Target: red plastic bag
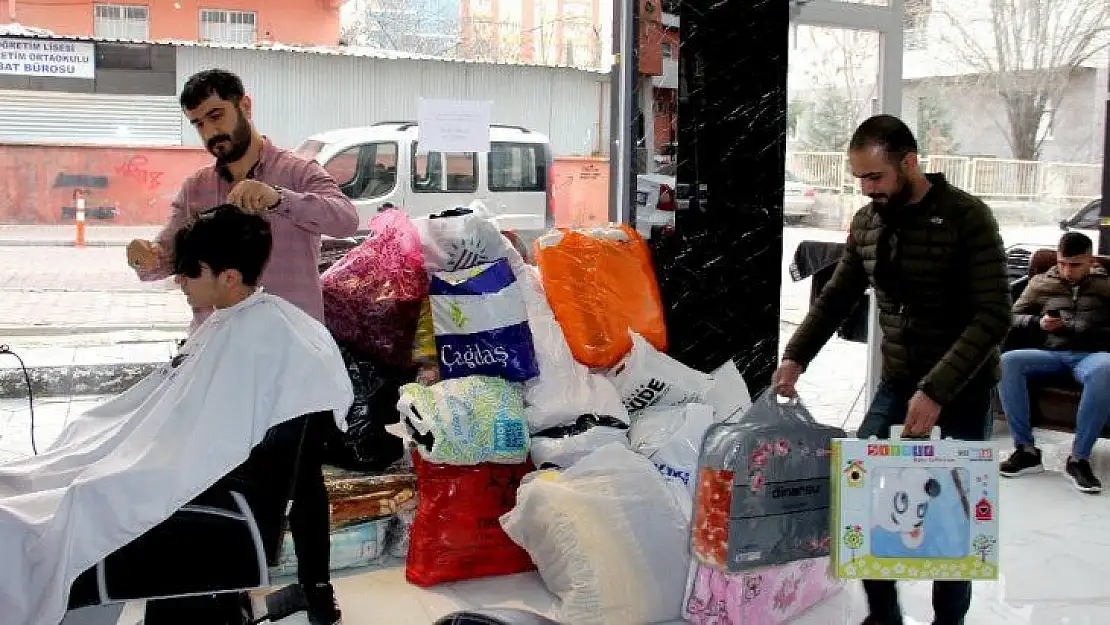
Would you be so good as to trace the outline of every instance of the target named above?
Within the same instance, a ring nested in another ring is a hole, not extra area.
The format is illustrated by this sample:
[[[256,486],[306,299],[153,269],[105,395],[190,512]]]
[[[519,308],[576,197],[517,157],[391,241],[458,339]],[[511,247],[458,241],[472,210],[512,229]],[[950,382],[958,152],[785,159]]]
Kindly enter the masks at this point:
[[[629,328],[641,335],[660,351],[666,351],[667,341],[663,309],[649,249],[638,233],[626,225],[611,224],[603,227],[574,230],[559,229],[546,234],[535,243],[535,253],[548,301],[576,360],[592,368],[608,368],[617,364],[632,348]]]
[[[401,210],[393,209],[376,214],[369,222],[369,237],[321,275],[326,325],[338,341],[348,343],[367,355],[387,364],[403,367],[411,365],[412,350],[421,304],[428,294],[428,277],[424,269],[421,241],[414,225]]]
[[[535,468],[530,462],[514,465],[482,464],[474,466],[455,466],[430,463],[414,452],[413,463],[417,477],[418,507],[412,528],[406,568],[406,579],[413,584],[426,587],[448,582],[519,573],[536,570],[530,556],[507,536],[501,527],[499,518],[515,506],[517,490],[522,478]]]

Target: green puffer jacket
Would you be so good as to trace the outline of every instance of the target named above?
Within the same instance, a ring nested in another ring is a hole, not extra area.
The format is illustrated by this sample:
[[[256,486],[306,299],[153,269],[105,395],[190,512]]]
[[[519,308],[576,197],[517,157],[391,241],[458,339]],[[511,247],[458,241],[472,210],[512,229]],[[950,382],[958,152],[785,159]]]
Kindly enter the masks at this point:
[[[869,285],[876,289],[882,333],[883,379],[912,383],[940,405],[948,404],[975,375],[981,372],[998,380],[999,348],[1011,324],[1010,299],[1003,243],[991,211],[983,202],[948,184],[940,174],[928,174],[932,187],[922,201],[886,219],[870,204],[857,212],[852,222],[845,252],[833,275],[786,348],[784,358],[808,366]]]
[[[1069,350],[1083,352],[1110,351],[1110,278],[1101,266],[1095,266],[1084,280],[1074,285],[1067,283],[1060,275],[1057,267],[1053,267],[1045,273],[1033,277],[1013,306],[1013,326],[1022,328],[1039,327],[1040,318],[1046,311],[1058,310],[1064,323],[1063,331],[1045,334],[1045,347],[1050,350]]]

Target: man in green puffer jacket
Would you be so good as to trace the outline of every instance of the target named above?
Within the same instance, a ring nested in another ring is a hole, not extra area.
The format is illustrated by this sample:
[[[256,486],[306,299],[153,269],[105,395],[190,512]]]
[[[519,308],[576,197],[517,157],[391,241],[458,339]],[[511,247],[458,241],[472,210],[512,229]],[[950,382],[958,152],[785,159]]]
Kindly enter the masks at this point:
[[[852,172],[872,202],[858,211],[852,220],[846,250],[834,273],[785,350],[782,363],[772,378],[777,394],[795,397],[797,380],[870,285],[876,291],[882,335],[882,382],[856,435],[887,438],[891,425],[904,424],[906,436],[925,436],[938,424],[944,437],[983,441],[988,433],[990,392],[998,380],[999,348],[1010,326],[1010,300],[1003,244],[992,212],[982,201],[948,184],[941,174],[923,174],[918,161],[916,140],[903,122],[892,115],[880,115],[866,120],[855,132],[848,147]],[[935,582],[933,601],[936,625],[961,625],[971,602],[971,582]],[[864,625],[902,625],[903,619],[894,581],[864,581],[870,612]]]

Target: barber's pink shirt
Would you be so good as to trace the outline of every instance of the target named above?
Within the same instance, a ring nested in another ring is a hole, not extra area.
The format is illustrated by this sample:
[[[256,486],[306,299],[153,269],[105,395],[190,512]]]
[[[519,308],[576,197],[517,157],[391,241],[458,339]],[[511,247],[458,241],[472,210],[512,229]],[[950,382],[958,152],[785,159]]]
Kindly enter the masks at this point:
[[[250,178],[284,189],[282,202],[268,217],[273,233],[274,244],[270,260],[259,281],[267,292],[284,298],[323,323],[324,318],[322,294],[318,272],[321,236],[346,237],[356,234],[359,217],[354,205],[340,190],[331,176],[317,162],[305,160],[265,140],[264,150]],[[172,247],[175,234],[197,213],[225,203],[233,185],[212,165],[199,170],[185,181],[172,205],[170,220],[155,240],[164,252],[160,270],[139,273],[141,280],[150,281],[168,278],[172,271]],[[212,311],[194,308],[193,329]]]

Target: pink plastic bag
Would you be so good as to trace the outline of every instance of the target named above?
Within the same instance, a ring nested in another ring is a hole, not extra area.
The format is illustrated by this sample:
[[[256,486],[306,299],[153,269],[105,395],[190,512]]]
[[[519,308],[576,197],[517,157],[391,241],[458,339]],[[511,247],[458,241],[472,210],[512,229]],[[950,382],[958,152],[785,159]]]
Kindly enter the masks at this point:
[[[684,618],[693,625],[780,625],[798,617],[842,588],[842,583],[828,576],[829,559],[825,557],[798,561],[766,569],[734,574],[725,573],[708,566],[695,564],[688,587],[683,612]]]
[[[408,217],[401,210],[393,209],[376,214],[369,223],[370,233],[366,240],[321,275],[326,324],[337,340],[348,344],[383,363],[404,367],[411,364],[412,350],[421,304],[428,294],[428,277],[424,269],[422,247],[418,232]]]

